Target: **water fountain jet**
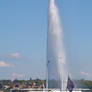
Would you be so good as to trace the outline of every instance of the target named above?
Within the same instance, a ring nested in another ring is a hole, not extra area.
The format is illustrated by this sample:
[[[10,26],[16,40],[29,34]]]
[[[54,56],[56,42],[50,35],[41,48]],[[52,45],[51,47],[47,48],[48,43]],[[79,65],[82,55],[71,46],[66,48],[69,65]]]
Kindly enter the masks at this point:
[[[63,36],[63,32],[60,20],[59,12],[54,0],[50,0],[49,12],[48,25],[48,35],[47,50],[47,61],[48,77],[48,88],[59,88],[63,90],[65,90],[66,86],[65,80],[66,81],[67,79],[67,74],[65,66],[66,64],[66,57],[64,45]],[[53,82],[54,82],[54,85],[50,83]]]

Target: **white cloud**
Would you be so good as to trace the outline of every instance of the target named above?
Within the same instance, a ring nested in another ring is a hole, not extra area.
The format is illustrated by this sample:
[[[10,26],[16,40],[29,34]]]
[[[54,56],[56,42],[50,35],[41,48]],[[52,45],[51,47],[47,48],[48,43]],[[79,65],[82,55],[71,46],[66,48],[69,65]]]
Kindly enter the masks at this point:
[[[85,72],[80,72],[80,74],[90,78],[91,76],[92,78],[92,74]]]
[[[9,55],[9,57],[17,59],[20,59],[21,58],[21,54],[19,53],[13,53]]]
[[[10,64],[5,63],[4,61],[0,61],[0,67],[12,67],[12,65]]]
[[[12,74],[12,76],[17,77],[24,77],[24,74],[19,74],[15,72]]]
[[[22,57],[20,53],[18,52],[14,53],[13,53],[5,55],[0,55],[0,57],[5,58],[9,58],[16,59],[20,59]]]
[[[17,78],[21,78],[24,77],[24,74],[21,74],[14,72],[11,77],[11,80],[13,80]]]

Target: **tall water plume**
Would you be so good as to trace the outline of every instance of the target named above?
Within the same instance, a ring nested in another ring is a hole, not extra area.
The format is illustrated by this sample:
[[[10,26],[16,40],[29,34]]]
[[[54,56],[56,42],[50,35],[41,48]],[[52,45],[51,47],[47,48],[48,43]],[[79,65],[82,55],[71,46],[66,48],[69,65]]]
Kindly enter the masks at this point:
[[[55,4],[54,0],[50,0],[49,12],[48,23],[48,35],[47,50],[47,61],[48,77],[48,88],[62,88],[62,90],[65,90],[66,86],[66,83],[65,83],[67,79],[67,74],[65,64],[66,66],[66,57],[63,38],[63,34],[62,25],[61,27],[59,12],[57,6]]]

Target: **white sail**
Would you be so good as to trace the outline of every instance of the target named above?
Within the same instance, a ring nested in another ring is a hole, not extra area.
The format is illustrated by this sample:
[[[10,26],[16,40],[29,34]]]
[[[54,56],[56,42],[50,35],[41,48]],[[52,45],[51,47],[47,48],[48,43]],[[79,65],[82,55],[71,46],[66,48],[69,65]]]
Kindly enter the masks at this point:
[[[63,39],[63,32],[62,27],[60,21],[59,12],[58,14],[58,9],[55,4],[54,0],[50,0],[49,12],[49,16],[48,21],[49,22],[48,25],[48,35],[47,50],[47,62],[48,78],[47,80],[48,84],[48,88],[62,88],[62,90],[65,89],[64,82],[64,80],[65,82],[67,78],[66,73],[65,66],[66,62],[66,58],[64,46]]]

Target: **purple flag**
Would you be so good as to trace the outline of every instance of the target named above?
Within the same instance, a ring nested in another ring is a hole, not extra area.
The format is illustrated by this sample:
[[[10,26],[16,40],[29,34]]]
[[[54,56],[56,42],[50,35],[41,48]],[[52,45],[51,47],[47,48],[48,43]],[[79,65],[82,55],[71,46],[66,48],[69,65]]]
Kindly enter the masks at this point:
[[[69,76],[68,75],[67,87],[67,89],[71,92],[72,92],[72,91],[74,87],[73,81],[71,80]]]

